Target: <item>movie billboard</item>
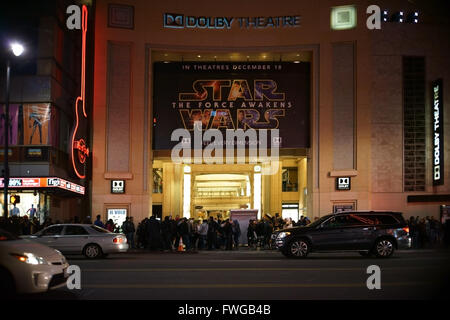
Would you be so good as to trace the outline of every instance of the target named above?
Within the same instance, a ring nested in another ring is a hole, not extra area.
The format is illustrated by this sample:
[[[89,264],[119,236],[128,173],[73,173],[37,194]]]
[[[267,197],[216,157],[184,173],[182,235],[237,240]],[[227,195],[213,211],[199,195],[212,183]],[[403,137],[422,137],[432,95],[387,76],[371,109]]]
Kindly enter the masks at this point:
[[[277,145],[281,148],[310,148],[310,64],[306,62],[297,63],[289,62],[173,62],[168,63],[156,62],[153,69],[154,78],[153,99],[153,146],[155,150],[170,150],[180,141],[171,141],[172,132],[176,129],[187,129],[193,135],[194,123],[200,124],[203,132],[210,129],[218,129],[225,134],[227,129],[242,130],[254,129],[258,133],[262,128],[268,131],[268,148],[273,140],[270,139],[270,129],[278,129]]]
[[[50,109],[50,105],[47,103],[38,103],[34,104],[23,104],[24,136],[24,144],[29,145],[45,145],[49,143],[48,138],[49,133]]]

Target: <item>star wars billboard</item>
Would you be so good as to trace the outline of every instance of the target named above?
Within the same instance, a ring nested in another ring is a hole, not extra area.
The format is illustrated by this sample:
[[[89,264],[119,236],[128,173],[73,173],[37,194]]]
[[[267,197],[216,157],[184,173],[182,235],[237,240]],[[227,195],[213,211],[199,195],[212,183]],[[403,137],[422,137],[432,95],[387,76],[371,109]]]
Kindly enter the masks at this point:
[[[155,150],[170,150],[176,145],[178,141],[171,141],[172,131],[182,128],[193,132],[196,125],[201,124],[201,130],[218,129],[224,133],[228,130],[244,130],[253,129],[257,132],[263,129],[269,132],[273,129],[279,129],[279,136],[276,138],[280,148],[308,148],[310,144],[310,63],[272,62],[268,63],[256,62],[172,62],[168,63],[156,62],[153,69],[154,78],[153,103],[153,146]]]

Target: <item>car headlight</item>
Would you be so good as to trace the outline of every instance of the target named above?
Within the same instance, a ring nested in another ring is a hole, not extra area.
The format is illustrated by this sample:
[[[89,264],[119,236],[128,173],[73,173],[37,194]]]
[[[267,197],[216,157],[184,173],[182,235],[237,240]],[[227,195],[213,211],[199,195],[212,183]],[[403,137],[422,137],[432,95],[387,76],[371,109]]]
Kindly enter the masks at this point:
[[[10,254],[15,257],[20,261],[29,264],[36,265],[49,264],[44,258],[37,256],[31,253],[26,253],[22,254]]]
[[[290,235],[292,233],[288,232],[280,232],[277,237],[277,239],[282,239]]]

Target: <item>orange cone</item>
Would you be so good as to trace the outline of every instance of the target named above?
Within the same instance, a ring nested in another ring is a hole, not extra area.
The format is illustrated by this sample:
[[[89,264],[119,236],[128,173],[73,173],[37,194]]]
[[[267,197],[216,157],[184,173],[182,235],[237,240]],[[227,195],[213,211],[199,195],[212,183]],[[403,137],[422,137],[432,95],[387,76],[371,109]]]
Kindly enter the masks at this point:
[[[183,252],[184,250],[184,245],[181,237],[180,236],[179,245],[177,251],[179,252]]]

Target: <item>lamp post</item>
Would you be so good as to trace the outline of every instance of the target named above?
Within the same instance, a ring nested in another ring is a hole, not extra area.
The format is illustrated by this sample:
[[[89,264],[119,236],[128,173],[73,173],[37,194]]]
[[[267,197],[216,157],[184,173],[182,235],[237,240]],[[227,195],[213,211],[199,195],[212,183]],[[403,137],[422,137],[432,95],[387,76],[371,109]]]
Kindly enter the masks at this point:
[[[9,134],[9,106],[10,84],[10,60],[7,56],[6,63],[6,86],[5,107],[4,130],[4,137],[5,141],[4,146],[4,199],[4,217],[7,218],[8,216],[8,197],[9,175],[9,166],[8,162],[9,150]],[[24,47],[18,43],[12,43],[9,48],[16,57],[20,56],[24,51]]]

